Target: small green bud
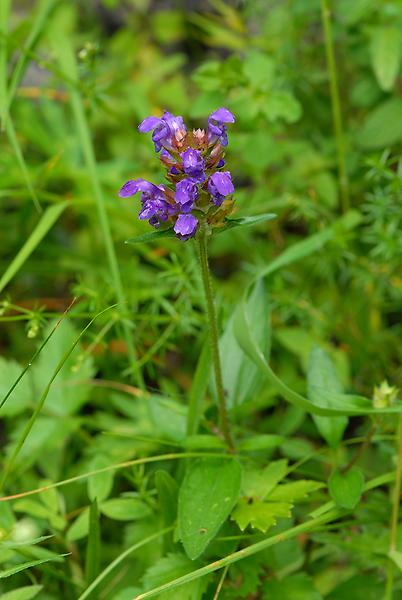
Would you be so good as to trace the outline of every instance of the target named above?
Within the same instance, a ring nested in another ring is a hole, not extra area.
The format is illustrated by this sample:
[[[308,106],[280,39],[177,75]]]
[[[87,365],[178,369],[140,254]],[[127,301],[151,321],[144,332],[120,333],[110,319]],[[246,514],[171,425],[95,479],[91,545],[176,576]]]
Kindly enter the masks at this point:
[[[399,390],[394,386],[390,386],[388,382],[385,379],[379,386],[375,386],[374,390],[373,399],[373,404],[375,408],[385,408],[391,406],[395,400],[397,396]]]

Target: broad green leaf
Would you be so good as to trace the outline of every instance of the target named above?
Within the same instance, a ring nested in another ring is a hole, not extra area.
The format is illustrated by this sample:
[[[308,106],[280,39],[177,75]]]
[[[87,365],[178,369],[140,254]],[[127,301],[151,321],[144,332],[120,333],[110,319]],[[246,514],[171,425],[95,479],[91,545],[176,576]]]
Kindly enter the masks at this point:
[[[310,356],[307,380],[308,384],[308,397],[314,404],[323,405],[327,401],[330,408],[330,398],[327,394],[327,392],[343,393],[342,385],[339,379],[334,366],[328,355],[321,348],[315,347],[311,351]],[[331,447],[337,447],[342,439],[345,430],[348,424],[348,420],[346,416],[334,417],[323,417],[313,414],[312,417],[321,435]]]
[[[291,511],[292,505],[288,502],[264,502],[257,500],[251,502],[246,498],[242,498],[233,511],[231,517],[239,526],[242,531],[249,525],[264,532],[277,523],[277,518],[286,518],[291,516]]]
[[[301,500],[311,493],[325,486],[322,482],[307,480],[299,480],[293,482],[277,485],[268,496],[268,501],[285,501],[294,503]]]
[[[67,206],[67,202],[62,202],[62,203],[49,207],[41,217],[40,220],[33,231],[1,277],[0,282],[0,292],[2,292],[42,240],[47,233],[55,223]]]
[[[30,600],[36,596],[43,589],[43,585],[33,585],[31,586],[25,586],[14,590],[9,592],[3,593],[1,597],[4,600]]]
[[[177,509],[178,487],[177,483],[167,471],[160,469],[155,472],[155,485],[157,490],[160,510],[163,516],[164,524],[166,526],[170,525],[175,521],[177,514]]]
[[[87,382],[93,377],[94,371],[93,361],[91,357],[80,360],[81,351],[79,346],[77,345],[66,360],[48,392],[46,400],[46,409],[59,416],[65,416],[75,414],[88,399],[91,390]],[[78,334],[70,320],[64,319],[59,325],[56,330],[43,349],[32,369],[33,378],[36,389],[42,391],[49,382],[59,363],[76,340]],[[52,323],[48,329],[52,330]]]
[[[114,498],[101,503],[99,508],[101,513],[112,519],[122,521],[128,521],[141,519],[151,514],[151,510],[149,506],[142,501],[136,498]]]
[[[402,411],[402,403],[398,402],[392,406],[379,409],[374,408],[371,400],[360,396],[326,391],[324,401],[321,394],[320,402],[313,403],[303,396],[286,385],[271,369],[253,334],[246,308],[246,299],[244,298],[238,306],[234,318],[234,333],[239,344],[245,353],[255,364],[280,394],[287,401],[311,413],[323,416],[330,416],[397,413]]]
[[[251,86],[255,88],[260,88],[266,90],[273,82],[276,64],[274,59],[267,54],[255,49],[249,49],[245,55],[243,63],[243,69],[244,73],[249,80]]]
[[[131,238],[125,241],[126,244],[130,244],[145,243],[156,241],[163,238],[173,238],[177,236],[171,227],[170,229],[153,231]]]
[[[91,476],[88,481],[88,495],[91,501],[97,500],[99,503],[106,499],[109,495],[113,486],[114,472],[111,470]],[[90,471],[92,471],[109,466],[112,462],[107,457],[101,454],[98,454],[91,463],[90,467]]]
[[[379,85],[383,91],[389,91],[393,88],[399,69],[400,63],[402,38],[400,30],[396,27],[382,26],[378,26],[373,29],[370,47],[371,62],[373,70]]]
[[[352,509],[356,506],[360,499],[363,492],[364,478],[362,471],[357,467],[353,467],[345,473],[338,470],[335,470],[331,475],[328,482],[328,488],[331,496],[337,506],[341,508]]]
[[[305,573],[298,573],[293,575],[287,576],[280,580],[280,581],[273,579],[266,581],[263,586],[263,600],[272,600],[276,599],[285,600],[322,600],[322,596],[315,587],[312,579]],[[345,600],[348,598],[352,599],[353,598],[345,595]]]
[[[88,535],[89,527],[89,508],[85,508],[81,513],[75,520],[70,527],[67,532],[66,539],[70,542],[74,542],[86,537]]]
[[[384,579],[377,573],[366,572],[363,574],[359,574],[355,575],[346,581],[342,582],[324,598],[327,600],[378,600],[383,598],[384,588]]]
[[[187,422],[187,416],[188,410],[186,406],[168,398],[154,395],[149,398],[148,403],[149,411],[152,422],[157,432],[169,439],[180,443],[186,436]]]
[[[234,314],[229,319],[219,343],[219,347],[222,367],[223,384],[225,389],[228,406],[233,407],[239,405],[255,396],[260,388],[263,381],[263,377],[258,368],[243,352],[236,338],[234,330]],[[248,324],[259,345],[263,349],[264,355],[268,355],[270,343],[270,316],[263,282],[259,281],[252,289],[245,305],[245,310],[248,316]]]
[[[166,556],[161,558],[147,569],[143,578],[145,590],[151,589],[168,582],[176,578],[187,574],[193,571],[196,566],[200,566],[195,563],[182,553],[170,553]],[[207,578],[203,578],[184,585],[180,588],[180,600],[200,600],[208,584]],[[161,600],[178,600],[178,596],[176,591],[162,593],[159,597]]]
[[[25,410],[33,400],[33,392],[29,383],[28,378],[22,378],[17,385],[8,398],[6,403],[0,408],[0,417],[13,417]],[[20,375],[23,369],[17,362],[0,357],[0,398],[4,398]]]
[[[241,469],[237,460],[213,459],[204,458],[197,461],[190,465],[180,488],[178,508],[178,527],[179,535],[187,555],[190,559],[195,559],[202,554],[204,550],[216,534],[229,515],[239,496],[241,481]]]
[[[367,117],[357,136],[357,141],[362,148],[366,149],[371,149],[384,148],[399,142],[402,136],[402,99],[398,97],[394,97],[377,106]]]
[[[248,498],[264,500],[279,482],[286,476],[287,470],[287,459],[282,459],[270,463],[268,466],[263,469],[251,468],[245,470],[243,474],[242,487],[241,485],[242,494]]]
[[[240,441],[237,445],[238,451],[258,451],[265,450],[277,447],[284,441],[284,437],[279,435],[271,434],[261,434],[257,435],[251,436]]]
[[[48,520],[52,527],[59,529],[64,529],[65,525],[65,521],[64,518],[57,514],[53,513],[49,510],[49,507],[35,500],[28,498],[24,498],[17,501],[14,505],[14,510],[17,512],[22,512],[34,517]]]
[[[268,120],[272,122],[282,119],[288,123],[293,123],[299,120],[302,114],[302,107],[299,101],[288,91],[274,91],[267,95],[265,104],[264,105],[264,112]]]

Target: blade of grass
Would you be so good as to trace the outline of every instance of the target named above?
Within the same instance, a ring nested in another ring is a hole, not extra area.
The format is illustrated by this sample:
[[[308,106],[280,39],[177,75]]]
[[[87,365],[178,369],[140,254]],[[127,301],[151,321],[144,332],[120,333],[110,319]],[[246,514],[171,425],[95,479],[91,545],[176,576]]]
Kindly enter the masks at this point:
[[[1,130],[4,130],[7,112],[7,98],[8,76],[7,70],[8,56],[8,26],[11,4],[11,0],[2,0],[0,3],[0,112]]]
[[[68,204],[67,202],[63,202],[50,207],[44,212],[35,228],[24,244],[1,277],[0,282],[0,294],[10,282],[47,233],[62,214]]]
[[[6,463],[0,482],[0,490],[3,489],[8,476],[32,428],[42,409],[51,387],[58,374],[84,334],[97,318],[115,306],[114,305],[103,310],[94,316],[80,333],[70,347],[65,353],[60,360],[41,396],[37,405],[26,425],[19,440],[18,441],[14,450],[11,455],[10,459]]]
[[[113,570],[128,556],[133,552],[141,547],[158,538],[164,535],[173,529],[173,525],[158,532],[153,534],[129,547],[107,566],[91,584],[79,597],[78,600],[86,600],[93,591],[109,574]]]
[[[127,468],[136,465],[141,465],[161,461],[176,460],[186,458],[199,458],[203,457],[233,460],[235,457],[231,455],[221,453],[203,452],[191,452],[187,453],[173,453],[136,459],[119,463],[98,469],[69,478],[55,483],[46,485],[35,489],[7,496],[0,497],[0,502],[13,500],[40,493],[49,490],[87,479],[100,473]]]
[[[203,345],[193,379],[189,395],[189,405],[187,423],[187,435],[196,435],[202,414],[202,404],[207,389],[211,364],[211,356],[210,345],[208,341]]]
[[[101,184],[98,175],[94,150],[82,98],[76,86],[67,83],[70,93],[70,99],[80,141],[91,182],[104,244],[110,271],[122,320],[122,327],[125,340],[127,345],[129,356],[139,387],[144,388],[144,383],[141,370],[137,367],[137,360],[132,338],[132,333],[124,313],[124,309],[127,304],[112,238],[110,225],[105,205],[105,200]],[[55,37],[55,47],[58,54],[61,69],[70,81],[79,82],[76,60],[70,40],[63,28],[55,26],[52,32]]]
[[[41,0],[38,5],[31,29],[25,42],[22,48],[11,76],[6,102],[6,111],[5,118],[6,120],[18,86],[23,78],[29,60],[30,54],[37,44],[45,28],[46,24],[54,9],[60,4],[60,0]]]

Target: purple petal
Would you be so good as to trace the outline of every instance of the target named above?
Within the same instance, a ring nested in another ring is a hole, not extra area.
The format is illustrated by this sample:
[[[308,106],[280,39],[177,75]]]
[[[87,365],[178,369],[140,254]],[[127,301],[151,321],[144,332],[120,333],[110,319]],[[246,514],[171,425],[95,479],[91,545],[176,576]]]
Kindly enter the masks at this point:
[[[159,124],[160,120],[159,118],[152,116],[145,118],[142,122],[138,127],[138,129],[141,133],[145,133],[150,131],[152,130]]]
[[[211,177],[208,183],[208,188],[212,191],[210,188],[210,184],[214,186],[219,194],[226,196],[234,192],[234,187],[231,179],[231,175],[229,171],[223,172],[215,172]]]
[[[194,235],[197,229],[198,223],[198,219],[191,214],[184,214],[186,215],[181,214],[177,219],[174,228],[175,233],[182,239],[186,240]]]
[[[223,107],[222,107],[213,112],[209,117],[209,118],[222,123],[233,123],[235,122],[235,118],[233,114],[227,109]]]
[[[185,207],[183,212],[189,212],[192,208],[194,203],[198,196],[198,192],[196,184],[192,180],[188,179],[183,179],[176,184],[176,188],[175,197],[176,202],[181,205],[181,208]]]

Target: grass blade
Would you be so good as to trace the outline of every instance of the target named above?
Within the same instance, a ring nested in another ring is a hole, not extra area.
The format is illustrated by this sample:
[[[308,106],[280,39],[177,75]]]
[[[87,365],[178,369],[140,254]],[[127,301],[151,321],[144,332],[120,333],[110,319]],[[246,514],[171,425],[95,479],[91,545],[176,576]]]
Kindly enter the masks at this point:
[[[13,278],[47,233],[58,219],[67,206],[67,202],[62,202],[62,203],[49,207],[42,216],[39,222],[25,243],[10,264],[0,279],[0,294]]]
[[[7,70],[8,54],[8,24],[10,12],[11,0],[2,0],[0,3],[0,113],[1,129],[4,131],[7,113],[7,98],[8,76]]]
[[[90,504],[89,523],[89,531],[86,551],[85,570],[85,577],[87,585],[90,585],[95,579],[99,572],[100,566],[100,550],[101,546],[100,537],[99,513],[96,499]]]

